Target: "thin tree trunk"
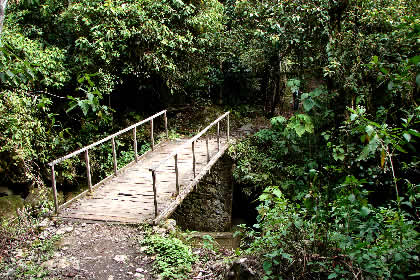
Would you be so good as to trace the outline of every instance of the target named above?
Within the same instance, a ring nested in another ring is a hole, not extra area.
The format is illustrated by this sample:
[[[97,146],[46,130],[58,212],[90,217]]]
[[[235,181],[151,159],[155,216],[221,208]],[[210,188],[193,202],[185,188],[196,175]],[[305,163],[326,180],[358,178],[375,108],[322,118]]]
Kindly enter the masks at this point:
[[[5,18],[5,14],[7,2],[9,0],[0,0],[0,37],[2,32],[3,27],[3,23]],[[1,41],[1,36],[0,39]]]
[[[223,68],[223,64],[221,60],[219,62],[220,71],[223,78],[223,82],[219,85],[219,91],[217,103],[220,105],[224,104],[223,103],[223,93],[224,81]]]
[[[275,113],[275,109],[277,105],[278,101],[278,78],[276,74],[274,74],[273,85],[273,92],[271,104],[270,117],[273,117]]]

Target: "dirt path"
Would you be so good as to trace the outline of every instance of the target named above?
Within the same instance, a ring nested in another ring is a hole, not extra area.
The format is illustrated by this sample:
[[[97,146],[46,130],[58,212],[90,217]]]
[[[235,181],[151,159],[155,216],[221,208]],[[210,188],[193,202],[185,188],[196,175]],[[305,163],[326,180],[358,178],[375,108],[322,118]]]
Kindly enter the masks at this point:
[[[143,236],[143,232],[141,228],[122,225],[110,225],[102,223],[89,224],[83,223],[67,223],[62,225],[56,230],[55,234],[63,234],[53,258],[42,265],[52,272],[52,276],[58,279],[124,280],[157,279],[152,272],[152,265],[153,259],[140,252],[139,246],[137,240]],[[53,232],[54,228],[47,228],[44,232]]]

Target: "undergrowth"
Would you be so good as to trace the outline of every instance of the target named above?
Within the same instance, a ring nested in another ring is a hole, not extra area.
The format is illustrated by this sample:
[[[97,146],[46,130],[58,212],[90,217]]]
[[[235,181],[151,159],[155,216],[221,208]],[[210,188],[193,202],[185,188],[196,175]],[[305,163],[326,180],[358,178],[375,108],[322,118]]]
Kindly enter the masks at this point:
[[[150,235],[141,241],[141,245],[147,246],[146,253],[156,255],[156,258],[154,264],[155,269],[158,271],[163,279],[189,279],[188,274],[192,269],[192,265],[197,261],[197,257],[194,255],[190,246],[183,243],[180,239],[173,237],[165,237],[158,235]]]

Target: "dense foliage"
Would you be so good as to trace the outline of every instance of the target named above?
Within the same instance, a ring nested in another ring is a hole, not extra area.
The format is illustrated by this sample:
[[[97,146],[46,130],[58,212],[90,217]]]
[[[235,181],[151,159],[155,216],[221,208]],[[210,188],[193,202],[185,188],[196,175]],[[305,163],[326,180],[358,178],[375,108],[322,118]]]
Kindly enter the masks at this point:
[[[301,103],[301,110],[288,119],[281,116],[272,118],[270,129],[263,130],[230,150],[238,165],[233,175],[252,199],[259,198],[257,225],[246,233],[249,244],[248,253],[262,254],[265,259],[264,266],[268,280],[304,276],[309,278],[392,279],[405,279],[410,275],[414,276],[419,263],[418,223],[419,210],[418,154],[416,148],[420,121],[418,104],[419,80],[419,56],[416,47],[420,34],[417,8],[409,1],[280,1],[273,5],[264,2],[240,1],[236,6],[238,28],[251,38],[258,36],[272,43],[261,44],[262,40],[247,40],[256,44],[247,45],[263,54],[261,50],[274,52],[274,61],[262,55],[258,61],[273,70],[268,82],[275,100],[279,86],[284,88],[283,98],[288,89]],[[247,66],[259,71],[254,60],[243,59],[241,63],[252,62]]]
[[[163,279],[188,279],[188,273],[191,272],[192,264],[197,261],[197,257],[192,252],[191,247],[185,244],[179,239],[175,237],[163,237],[159,235],[150,235],[140,243],[147,246],[146,253],[156,255],[155,269],[158,271]]]
[[[0,43],[0,184],[42,186],[50,180],[46,163],[162,107],[188,103],[263,106],[266,114],[272,118],[270,127],[237,144],[230,152],[236,161],[235,179],[251,200],[259,200],[257,225],[246,231],[247,253],[262,256],[267,279],[295,277],[341,279],[385,279],[418,276],[419,167],[418,144],[420,121],[419,117],[420,55],[418,50],[420,23],[417,2],[408,0],[277,0],[273,1],[237,0],[218,1],[176,0],[90,0],[81,2],[57,0],[2,1],[7,3]],[[79,157],[65,162],[57,170],[61,187],[79,183],[83,166]],[[105,145],[92,153],[94,177],[104,176],[112,169],[111,146]],[[120,165],[133,158],[133,153],[123,149],[130,146],[130,138],[118,140]],[[148,150],[148,132],[140,130],[138,137],[142,151]],[[162,241],[162,246],[176,245],[175,241]]]

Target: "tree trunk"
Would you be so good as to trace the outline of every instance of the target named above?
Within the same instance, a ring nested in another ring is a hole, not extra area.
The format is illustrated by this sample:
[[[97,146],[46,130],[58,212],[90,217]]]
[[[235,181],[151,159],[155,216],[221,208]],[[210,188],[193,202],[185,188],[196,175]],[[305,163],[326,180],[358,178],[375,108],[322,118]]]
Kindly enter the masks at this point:
[[[5,18],[5,14],[7,2],[9,0],[0,0],[0,37],[2,32],[3,27],[3,23]],[[0,39],[1,41],[1,37]]]
[[[219,92],[217,101],[218,105],[222,105],[223,103],[223,93],[224,81],[223,68],[223,64],[221,60],[220,60],[219,64],[221,76],[223,77],[223,81],[219,86]]]

